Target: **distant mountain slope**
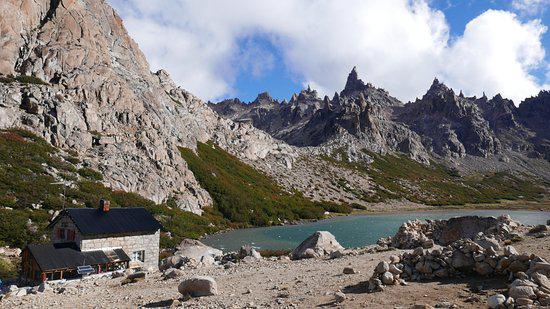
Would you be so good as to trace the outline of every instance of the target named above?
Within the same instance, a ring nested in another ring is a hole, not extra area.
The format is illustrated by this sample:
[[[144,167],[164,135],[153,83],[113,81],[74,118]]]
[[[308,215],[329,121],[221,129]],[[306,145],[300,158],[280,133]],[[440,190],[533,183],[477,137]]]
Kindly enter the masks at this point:
[[[208,105],[223,117],[237,121],[248,122],[276,137],[296,146],[347,147],[364,148],[375,152],[384,153],[393,151],[402,152],[419,161],[427,163],[429,158],[438,159],[452,163],[457,159],[469,156],[499,161],[507,161],[520,156],[531,158],[548,158],[548,124],[549,94],[543,91],[536,97],[525,100],[518,109],[512,102],[498,95],[491,99],[470,97],[458,94],[436,79],[422,99],[403,104],[386,92],[360,80],[355,67],[348,76],[345,88],[331,98],[319,98],[315,90],[304,90],[289,101],[278,102],[265,93],[249,105],[234,99]],[[518,170],[519,161],[510,165],[512,170]],[[544,172],[538,175],[550,178],[550,172]],[[539,169],[533,166],[532,171]]]

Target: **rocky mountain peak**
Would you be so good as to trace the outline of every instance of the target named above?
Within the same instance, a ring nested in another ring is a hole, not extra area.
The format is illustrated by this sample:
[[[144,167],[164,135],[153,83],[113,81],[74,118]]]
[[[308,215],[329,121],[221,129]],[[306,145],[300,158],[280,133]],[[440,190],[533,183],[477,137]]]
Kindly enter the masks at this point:
[[[299,101],[316,100],[318,100],[319,99],[317,91],[313,89],[308,85],[308,88],[304,90],[301,91],[296,98],[298,102]]]
[[[263,103],[272,103],[275,101],[269,93],[270,92],[263,92],[259,94],[258,95],[257,97],[252,103],[260,104]]]
[[[542,90],[537,96],[525,99],[519,106],[517,111],[523,125],[538,133],[539,137],[545,139],[550,140],[550,91]],[[550,141],[546,141],[547,147],[546,152],[550,158]]]
[[[358,78],[357,68],[353,67],[352,71],[349,74],[347,78],[346,84],[343,91],[340,93],[343,95],[350,95],[354,93],[363,91],[367,89],[372,85],[368,84],[365,84],[362,80]]]
[[[438,78],[436,76],[433,81],[425,96],[432,97],[439,97],[454,96],[454,92],[451,88],[447,87],[444,83],[440,82]]]

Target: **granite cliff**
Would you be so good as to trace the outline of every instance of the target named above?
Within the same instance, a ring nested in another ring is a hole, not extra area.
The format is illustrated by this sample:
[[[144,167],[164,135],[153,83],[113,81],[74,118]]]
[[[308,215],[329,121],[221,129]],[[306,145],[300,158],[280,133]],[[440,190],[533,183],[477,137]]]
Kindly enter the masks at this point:
[[[210,196],[197,182],[180,155],[178,147],[195,148],[197,141],[211,141],[249,161],[272,156],[287,162],[292,152],[290,147],[251,127],[220,118],[198,98],[176,86],[165,71],[151,73],[147,61],[137,45],[128,35],[120,18],[104,0],[79,1],[75,0],[9,0],[0,2],[0,78],[0,129],[17,127],[34,132],[58,148],[76,151],[86,165],[99,170],[104,176],[105,183],[113,189],[136,192],[159,203],[173,196],[181,208],[200,214],[202,207],[212,203]]]

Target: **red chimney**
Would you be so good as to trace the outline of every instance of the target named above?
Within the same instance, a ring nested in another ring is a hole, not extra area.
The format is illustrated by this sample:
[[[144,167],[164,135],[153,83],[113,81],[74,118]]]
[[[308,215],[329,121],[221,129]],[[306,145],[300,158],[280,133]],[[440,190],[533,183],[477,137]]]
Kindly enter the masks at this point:
[[[110,202],[109,200],[101,199],[100,202],[100,210],[104,212],[109,212],[110,208]]]

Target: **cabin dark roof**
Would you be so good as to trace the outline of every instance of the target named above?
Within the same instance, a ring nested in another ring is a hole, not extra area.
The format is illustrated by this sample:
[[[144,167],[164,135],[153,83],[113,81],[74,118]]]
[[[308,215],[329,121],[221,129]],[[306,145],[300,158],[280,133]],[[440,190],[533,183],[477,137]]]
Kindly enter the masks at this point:
[[[81,234],[86,236],[91,235],[106,235],[133,234],[137,233],[148,234],[154,233],[161,228],[160,223],[155,219],[151,213],[144,208],[112,208],[107,212],[94,208],[71,208],[63,211],[49,226],[53,226],[59,218],[65,214],[69,216],[77,227]]]
[[[74,269],[79,266],[105,264],[115,262],[126,262],[131,260],[126,253],[121,249],[114,249],[114,255],[111,251],[110,257],[106,255],[106,251],[99,250],[83,252],[79,251],[74,243],[70,244],[35,244],[26,246],[43,272],[61,269]]]

